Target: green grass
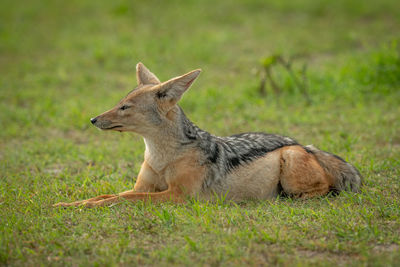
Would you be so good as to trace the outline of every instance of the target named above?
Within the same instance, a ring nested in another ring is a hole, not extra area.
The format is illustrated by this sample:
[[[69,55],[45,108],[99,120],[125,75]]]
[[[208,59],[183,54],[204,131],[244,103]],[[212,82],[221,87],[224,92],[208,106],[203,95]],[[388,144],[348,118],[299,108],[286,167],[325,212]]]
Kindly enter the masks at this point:
[[[230,1],[119,1],[1,1],[0,18],[0,248],[0,265],[27,266],[50,265],[225,265],[332,265],[394,266],[400,263],[400,45],[400,2],[395,0],[333,1],[296,0],[292,1],[244,1],[234,4]],[[305,200],[279,199],[273,201],[236,203],[206,203],[193,200],[185,204],[122,203],[111,207],[90,209],[74,208],[51,208],[52,203],[82,199],[105,193],[116,193],[133,187],[143,156],[144,146],[140,136],[99,131],[90,125],[89,119],[111,107],[135,85],[135,63],[142,61],[163,80],[200,67],[204,72],[180,103],[188,116],[201,127],[215,134],[224,135],[247,131],[264,131],[292,136],[304,144],[311,144],[341,156],[355,165],[366,178],[362,193]],[[259,79],[255,74],[261,58],[276,53],[287,55],[306,55],[299,61],[308,65],[308,81],[312,104],[308,105],[284,72],[278,69],[276,74],[285,91],[279,98],[269,93],[264,99],[257,94]]]

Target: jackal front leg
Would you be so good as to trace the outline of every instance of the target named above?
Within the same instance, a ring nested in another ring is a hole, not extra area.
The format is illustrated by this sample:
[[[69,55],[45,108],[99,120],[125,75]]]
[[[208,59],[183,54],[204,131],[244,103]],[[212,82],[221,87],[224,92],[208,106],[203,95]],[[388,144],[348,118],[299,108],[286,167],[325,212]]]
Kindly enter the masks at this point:
[[[187,196],[192,196],[200,192],[205,175],[205,168],[196,164],[188,164],[187,162],[188,158],[183,158],[181,161],[177,162],[168,175],[172,178],[169,179],[168,189],[161,192],[126,192],[122,193],[117,196],[97,201],[84,203],[84,206],[89,207],[94,207],[107,205],[120,202],[125,200],[134,202],[141,200],[146,201],[150,200],[154,202],[170,201],[175,202],[184,202]]]
[[[83,205],[90,202],[94,202],[102,200],[120,196],[125,195],[129,193],[133,193],[134,191],[139,192],[155,192],[159,186],[160,180],[158,176],[145,161],[143,163],[133,190],[126,191],[122,193],[118,194],[110,194],[102,195],[88,199],[68,203],[66,202],[60,202],[52,206],[54,207],[63,206],[61,207],[76,206]]]
[[[93,202],[106,199],[109,198],[117,196],[114,194],[104,194],[106,195],[101,195],[96,197],[84,200],[77,201],[68,203],[64,202],[60,202],[53,205],[53,207],[64,206],[62,207],[73,206],[78,206],[88,202]]]
[[[183,192],[177,188],[173,188],[162,192],[152,192],[148,193],[144,192],[136,192],[130,191],[121,193],[116,196],[101,200],[82,203],[83,206],[88,207],[93,207],[104,206],[125,201],[131,201],[133,202],[142,200],[143,201],[161,202],[166,201],[170,201],[178,203],[183,202],[185,198]]]

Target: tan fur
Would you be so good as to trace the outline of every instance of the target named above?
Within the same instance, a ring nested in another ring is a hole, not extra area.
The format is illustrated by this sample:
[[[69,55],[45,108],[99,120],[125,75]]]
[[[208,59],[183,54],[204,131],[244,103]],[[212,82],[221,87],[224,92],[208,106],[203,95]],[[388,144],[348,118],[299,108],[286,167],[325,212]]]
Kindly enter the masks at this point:
[[[255,160],[234,170],[225,180],[230,182],[224,187],[222,192],[227,190],[227,199],[235,200],[254,199],[270,199],[277,196],[277,185],[279,182],[280,168],[279,164],[280,160],[280,152],[276,150],[265,155],[265,156]]]
[[[193,196],[199,192],[204,181],[206,173],[206,169],[205,166],[200,165],[200,156],[199,152],[194,149],[192,149],[183,154],[181,158],[173,163],[167,168],[163,172],[166,182],[172,187],[177,187],[181,189],[185,194],[189,196]]]
[[[356,168],[347,162],[340,158],[329,153],[320,150],[311,145],[305,147],[312,152],[315,156],[318,162],[329,176],[332,177],[333,188],[337,192],[343,191],[360,192],[363,180],[362,176]]]
[[[309,153],[299,146],[289,146],[280,149],[281,155],[281,169],[280,182],[285,192],[296,197],[306,198],[324,195],[328,193],[331,186],[333,185],[331,177],[327,175],[316,159],[315,156]]]
[[[134,188],[135,192],[158,192],[167,190],[168,186],[165,180],[160,177],[149,165],[145,160],[143,163],[136,182]]]
[[[173,108],[167,112],[166,117],[168,119],[171,121],[175,121],[174,120],[176,117],[177,112],[177,108]]]
[[[142,64],[143,63],[138,63],[136,67],[136,72],[137,80],[138,84],[158,84],[160,83],[159,79]]]

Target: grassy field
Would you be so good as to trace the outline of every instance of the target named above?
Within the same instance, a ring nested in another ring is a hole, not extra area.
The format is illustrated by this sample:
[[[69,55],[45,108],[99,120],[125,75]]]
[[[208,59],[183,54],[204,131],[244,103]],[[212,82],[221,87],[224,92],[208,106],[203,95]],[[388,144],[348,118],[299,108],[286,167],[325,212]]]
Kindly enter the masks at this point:
[[[0,265],[23,266],[56,265],[78,266],[147,265],[253,265],[270,264],[286,266],[309,265],[399,266],[400,256],[400,2],[395,0],[333,1],[296,0],[288,1],[191,1],[2,1],[0,16]],[[120,192],[133,187],[143,157],[144,145],[139,136],[126,133],[102,132],[91,126],[88,119],[113,106],[135,86],[135,64],[140,60],[163,80],[202,67],[203,73],[180,103],[189,118],[202,128],[220,136],[247,131],[263,131],[291,136],[303,144],[311,144],[341,156],[355,165],[365,177],[362,193],[319,198],[305,201],[285,198],[272,201],[236,203],[206,203],[193,200],[185,204],[122,203],[114,206],[94,209],[76,208],[51,208],[52,203],[88,198],[99,194]],[[312,102],[309,106],[284,69],[276,68],[275,74],[283,91],[279,98],[269,91],[265,98],[258,95],[259,78],[256,74],[262,58],[278,53],[286,57],[302,55],[293,65],[296,73],[307,63],[308,89]]]

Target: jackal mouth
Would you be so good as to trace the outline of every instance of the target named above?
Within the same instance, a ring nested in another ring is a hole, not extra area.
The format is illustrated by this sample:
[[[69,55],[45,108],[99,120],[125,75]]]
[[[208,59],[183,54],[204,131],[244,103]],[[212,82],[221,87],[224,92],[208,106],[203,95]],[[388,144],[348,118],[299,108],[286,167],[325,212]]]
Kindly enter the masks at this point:
[[[124,127],[121,125],[115,125],[117,126],[113,126],[108,128],[100,128],[103,130],[109,130],[121,127]]]

